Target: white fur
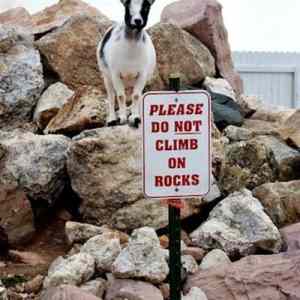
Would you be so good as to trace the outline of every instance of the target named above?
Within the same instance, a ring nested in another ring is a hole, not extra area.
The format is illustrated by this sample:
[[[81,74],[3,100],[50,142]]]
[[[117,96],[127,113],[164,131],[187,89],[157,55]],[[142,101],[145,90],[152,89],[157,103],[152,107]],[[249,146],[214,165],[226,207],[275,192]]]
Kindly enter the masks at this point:
[[[104,57],[100,58],[100,51],[103,41],[99,42],[97,54],[99,67],[102,72],[109,101],[108,123],[116,121],[115,100],[117,98],[119,105],[119,113],[120,123],[123,124],[127,122],[126,105],[126,90],[130,90],[130,96],[132,101],[131,114],[128,121],[133,124],[139,116],[139,105],[142,94],[147,81],[150,80],[154,72],[156,64],[156,55],[154,47],[150,37],[145,30],[142,30],[138,39],[128,37],[125,32],[126,28],[125,24],[114,27],[110,37],[104,47]]]

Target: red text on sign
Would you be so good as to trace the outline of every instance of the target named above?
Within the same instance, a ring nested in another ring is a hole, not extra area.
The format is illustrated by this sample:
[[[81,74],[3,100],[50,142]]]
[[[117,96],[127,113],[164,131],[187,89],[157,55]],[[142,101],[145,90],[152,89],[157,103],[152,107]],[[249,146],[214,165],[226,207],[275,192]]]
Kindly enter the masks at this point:
[[[200,176],[197,174],[192,174],[194,175],[187,174],[189,175],[173,175],[159,176],[155,176],[155,186],[158,187],[168,187],[175,186],[173,187],[182,186],[194,186],[199,185],[200,180]]]
[[[175,139],[173,140],[156,140],[155,145],[155,149],[158,151],[170,151],[189,150],[194,150],[198,149],[198,140],[196,139]]]
[[[175,115],[201,115],[203,112],[203,106],[202,102],[197,104],[159,104],[161,105],[156,104],[152,104],[150,107],[150,115],[166,116]]]
[[[185,157],[181,158],[183,157],[172,157],[168,159],[168,166],[170,169],[181,168],[186,168],[186,159]]]

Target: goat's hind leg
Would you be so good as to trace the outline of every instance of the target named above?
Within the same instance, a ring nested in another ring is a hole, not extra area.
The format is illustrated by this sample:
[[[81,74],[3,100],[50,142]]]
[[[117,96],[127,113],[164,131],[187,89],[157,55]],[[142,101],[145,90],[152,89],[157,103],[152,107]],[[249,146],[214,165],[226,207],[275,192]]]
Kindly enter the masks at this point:
[[[110,78],[105,75],[103,75],[105,88],[106,88],[108,100],[108,109],[107,122],[107,126],[116,126],[118,122],[116,115],[115,109],[115,105],[116,97],[112,82]]]

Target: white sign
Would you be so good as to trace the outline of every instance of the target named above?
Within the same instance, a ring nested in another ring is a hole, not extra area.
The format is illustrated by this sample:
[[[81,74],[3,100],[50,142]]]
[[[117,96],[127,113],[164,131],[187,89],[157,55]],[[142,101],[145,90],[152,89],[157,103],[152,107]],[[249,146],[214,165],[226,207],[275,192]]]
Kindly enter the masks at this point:
[[[145,196],[149,198],[176,198],[198,196],[208,193],[210,188],[211,170],[210,138],[211,134],[211,108],[210,97],[207,92],[201,90],[199,91],[161,92],[151,92],[144,95],[143,102],[143,150],[144,170],[143,179]]]

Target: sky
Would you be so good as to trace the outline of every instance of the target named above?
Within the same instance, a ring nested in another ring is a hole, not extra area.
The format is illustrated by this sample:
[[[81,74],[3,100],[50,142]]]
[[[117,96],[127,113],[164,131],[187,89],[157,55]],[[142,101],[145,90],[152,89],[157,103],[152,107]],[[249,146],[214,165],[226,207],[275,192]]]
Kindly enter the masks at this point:
[[[229,38],[232,49],[236,51],[279,51],[300,52],[300,19],[299,15],[300,9],[300,0],[218,0],[223,6],[224,21],[229,34]],[[12,7],[23,6],[32,13],[39,11],[45,7],[58,2],[58,0],[0,0],[0,12]],[[85,0],[85,1],[98,8],[113,20],[122,21],[123,15],[123,7],[119,0]],[[159,21],[161,12],[163,7],[176,0],[156,0],[151,11],[149,26]]]

